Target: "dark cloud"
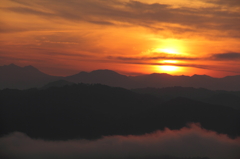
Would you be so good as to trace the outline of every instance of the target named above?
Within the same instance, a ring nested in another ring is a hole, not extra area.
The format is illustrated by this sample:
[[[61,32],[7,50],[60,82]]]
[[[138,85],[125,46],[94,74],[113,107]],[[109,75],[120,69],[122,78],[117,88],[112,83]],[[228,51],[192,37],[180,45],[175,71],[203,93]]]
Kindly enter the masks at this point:
[[[156,56],[152,56],[148,57],[147,56],[141,57],[116,57],[110,56],[107,58],[112,59],[116,59],[126,61],[139,61],[154,60],[185,60],[192,61],[199,60],[199,58],[184,57],[184,56],[171,55],[164,53],[157,53],[160,55]]]
[[[228,5],[234,7],[239,7],[240,5],[240,1],[238,0],[203,0],[209,3],[211,3],[221,5]]]
[[[107,21],[88,21],[91,23],[102,25],[113,25],[115,24]]]
[[[214,66],[206,65],[197,64],[187,63],[167,63],[163,61],[164,62],[151,62],[151,60],[172,60],[189,61],[195,61],[202,60],[201,58],[197,58],[187,57],[175,55],[171,55],[163,53],[159,53],[160,55],[161,56],[145,57],[116,57],[110,56],[106,58],[113,60],[117,60],[115,62],[125,63],[129,64],[133,64],[150,65],[154,65],[158,66],[167,65],[175,66],[186,67],[191,67],[203,69],[212,69],[216,68]]]
[[[111,62],[121,63],[128,64],[148,65],[162,66],[165,65],[171,66],[188,67],[189,67],[201,69],[206,69],[211,70],[228,72],[235,73],[240,73],[238,69],[233,69],[225,67],[223,67],[208,63],[209,64],[202,64],[202,61],[220,61],[239,60],[240,58],[240,54],[238,53],[234,53],[216,54],[209,57],[196,58],[174,55],[169,55],[161,52],[160,56],[146,57],[148,56],[140,57],[120,57],[122,56],[116,57],[112,56],[108,56],[107,59],[111,59]],[[168,63],[163,61],[166,60],[189,61],[186,63],[181,63],[183,62],[175,63]],[[162,61],[156,62],[152,62],[152,60],[164,60],[161,62]],[[110,62],[108,61],[103,61],[106,62]]]
[[[140,136],[135,136],[131,135],[127,136],[108,136],[101,139],[92,141],[84,140],[58,141],[46,141],[39,139],[31,139],[26,135],[19,132],[16,132],[4,137],[0,138],[0,149],[1,155],[9,159],[18,159],[22,158],[27,159],[37,158],[41,159],[52,158],[62,158],[75,159],[79,158],[92,159],[97,159],[102,158],[107,159],[116,158],[114,159],[145,158],[152,156],[159,157],[163,155],[169,155],[179,157],[208,157],[212,159],[235,159],[240,157],[240,138],[232,139],[228,138],[227,135],[220,134],[200,128],[197,124],[193,124],[188,127],[183,128],[180,130],[172,130],[166,129],[163,131],[158,131],[154,133]]]
[[[239,29],[240,23],[239,19],[240,15],[240,12],[235,11],[231,10],[223,10],[220,8],[215,7],[209,8],[189,8],[185,7],[179,8],[174,8],[170,5],[167,5],[159,3],[150,4],[137,1],[126,1],[126,2],[115,0],[111,1],[107,0],[83,0],[79,1],[73,0],[67,0],[59,1],[55,0],[45,1],[34,0],[29,4],[34,4],[39,7],[39,6],[45,10],[49,10],[49,12],[44,12],[37,9],[25,7],[13,8],[9,8],[11,11],[24,14],[31,14],[35,15],[44,16],[47,18],[53,16],[57,18],[62,18],[67,20],[76,21],[83,21],[99,25],[120,25],[119,22],[128,24],[133,25],[144,26],[142,27],[148,26],[148,28],[156,29],[156,27],[160,23],[179,24],[186,27],[191,27],[191,29],[185,29],[178,27],[172,28],[173,32],[176,30],[182,30],[185,32],[197,32],[200,30],[216,30],[233,31],[239,34]],[[13,0],[17,2],[24,5],[23,0]]]
[[[224,53],[216,54],[212,55],[212,58],[215,60],[240,60],[240,53],[232,52],[228,52],[230,53]]]
[[[0,33],[11,33],[22,32],[29,31],[29,29],[24,28],[10,27],[0,26]]]
[[[46,12],[38,10],[25,7],[11,7],[9,8],[4,8],[7,10],[14,12],[16,12],[24,14],[38,15],[41,16],[49,16],[47,17],[52,16],[54,15],[51,13]]]
[[[219,68],[219,67],[207,65],[195,64],[189,63],[185,64],[181,64],[177,63],[179,64],[169,63],[165,63],[149,62],[124,62],[122,63],[133,64],[144,65],[148,65],[163,66],[171,66],[186,67],[190,67],[202,69],[218,70]],[[229,72],[229,71],[225,70],[221,70],[221,71],[225,71]],[[231,72],[233,71],[230,71],[230,73]]]
[[[29,31],[29,28],[25,28],[17,26],[13,26],[5,23],[4,22],[0,22],[0,33],[11,33],[22,32]]]

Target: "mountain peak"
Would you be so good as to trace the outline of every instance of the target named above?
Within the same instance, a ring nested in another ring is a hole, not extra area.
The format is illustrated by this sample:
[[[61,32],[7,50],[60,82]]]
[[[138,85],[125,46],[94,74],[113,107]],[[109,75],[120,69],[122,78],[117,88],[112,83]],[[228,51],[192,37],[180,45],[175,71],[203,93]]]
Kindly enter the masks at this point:
[[[11,71],[14,70],[20,70],[21,68],[21,67],[16,65],[12,63],[12,64],[0,66],[0,68],[2,71],[5,70]]]
[[[14,66],[15,68],[15,66],[19,67],[13,63],[12,63],[7,66]]]
[[[42,85],[52,81],[58,79],[58,77],[51,76],[44,73],[40,71],[34,67],[33,66],[29,66],[21,67],[14,64],[12,64],[8,65],[0,66],[0,89],[8,88],[21,89],[25,89],[42,86]]]
[[[5,67],[12,68],[20,68],[22,67],[18,66],[13,63],[12,63],[8,65],[4,65]]]
[[[106,73],[115,74],[119,74],[116,72],[111,70],[105,69],[98,69],[100,70],[95,70],[90,73]]]
[[[91,72],[90,71],[90,75],[97,76],[101,78],[107,78],[105,77],[114,78],[123,78],[121,77],[126,78],[128,78],[126,76],[118,73],[114,71],[105,69],[101,69],[103,70],[95,70]]]
[[[191,77],[200,77],[211,78],[213,78],[209,76],[204,74],[205,75],[199,75],[195,74]]]
[[[38,69],[30,65],[28,66],[23,67],[23,69],[27,70],[36,71],[40,71]]]
[[[47,84],[42,87],[42,89],[46,89],[52,87],[63,87],[68,85],[72,85],[75,84],[75,83],[60,79],[61,80],[54,81]]]
[[[159,77],[172,77],[172,75],[165,73],[153,73],[149,75],[146,76]]]

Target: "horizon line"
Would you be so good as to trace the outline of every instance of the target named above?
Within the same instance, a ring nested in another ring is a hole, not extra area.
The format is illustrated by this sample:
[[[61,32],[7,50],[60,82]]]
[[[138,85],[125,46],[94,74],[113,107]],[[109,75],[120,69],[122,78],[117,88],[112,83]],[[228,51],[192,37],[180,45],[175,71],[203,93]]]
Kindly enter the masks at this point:
[[[187,75],[181,74],[183,75],[175,75],[167,73],[161,73],[155,72],[147,74],[134,72],[119,71],[108,69],[99,69],[88,71],[80,71],[80,69],[78,73],[64,76],[62,75],[54,75],[46,73],[40,70],[34,66],[30,65],[22,66],[17,65],[13,63],[8,64],[10,65],[5,65],[0,66],[1,67],[11,66],[11,65],[16,66],[21,68],[25,68],[30,66],[45,74],[52,76],[59,77],[66,77],[76,75],[82,72],[90,73],[96,71],[112,71],[120,75],[126,76],[129,77],[143,76],[157,74],[173,76],[178,77],[183,76],[187,77],[200,76],[207,76],[213,78],[219,79],[229,77],[240,76],[240,75],[234,75],[219,77],[215,77],[205,74],[199,74]]]

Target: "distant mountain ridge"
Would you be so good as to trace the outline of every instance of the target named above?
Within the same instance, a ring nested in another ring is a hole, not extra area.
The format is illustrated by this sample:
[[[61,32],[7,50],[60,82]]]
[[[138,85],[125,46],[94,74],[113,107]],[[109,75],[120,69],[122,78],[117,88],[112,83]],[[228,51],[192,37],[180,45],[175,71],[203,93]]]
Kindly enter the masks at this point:
[[[210,90],[202,88],[185,87],[181,87],[177,86],[179,87],[175,87],[155,88],[144,88],[132,89],[132,91],[137,93],[153,95],[165,101],[167,101],[178,97],[182,97],[207,103],[211,104],[227,106],[236,109],[240,110],[240,91],[222,91],[224,90],[216,91]]]
[[[8,88],[25,89],[36,87],[41,87],[47,84],[47,83],[59,80],[64,80],[69,82],[80,83],[92,83],[90,84],[98,83],[115,87],[121,87],[129,89],[150,87],[154,87],[158,88],[179,86],[184,87],[204,88],[212,90],[221,90],[236,91],[240,91],[240,75],[234,76],[229,76],[222,78],[214,78],[206,75],[180,76],[174,76],[164,73],[155,73],[147,75],[135,76],[126,76],[110,70],[97,70],[90,72],[81,72],[77,74],[65,77],[56,76],[52,76],[44,73],[32,66],[20,67],[13,64],[8,65],[0,66],[0,89]]]
[[[20,67],[14,64],[12,64],[8,65],[0,66],[0,89],[8,88],[21,89],[25,89],[42,86],[48,83],[62,78],[63,77],[52,76],[44,73],[35,68],[36,67],[30,66]]]
[[[56,80],[58,81],[54,81],[47,84],[40,88],[43,89],[47,89],[53,87],[62,87],[75,84],[75,83],[64,80]]]
[[[138,88],[139,84],[137,84],[138,82],[133,80],[127,76],[123,75],[120,74],[111,70],[94,70],[94,71],[87,73],[89,72],[81,72],[75,75],[65,77],[64,79],[71,82],[80,83],[88,83],[93,84],[97,83],[115,87],[121,87],[129,89],[130,88]]]

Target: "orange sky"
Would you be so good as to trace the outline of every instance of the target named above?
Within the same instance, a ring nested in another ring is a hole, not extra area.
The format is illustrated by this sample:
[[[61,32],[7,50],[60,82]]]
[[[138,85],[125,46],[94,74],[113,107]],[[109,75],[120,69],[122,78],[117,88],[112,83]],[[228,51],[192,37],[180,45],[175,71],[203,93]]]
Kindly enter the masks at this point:
[[[44,72],[53,75],[71,75],[83,71],[90,71],[98,69],[110,69],[122,73],[130,75],[139,74],[162,73],[167,73],[175,75],[181,75],[206,74],[215,77],[240,74],[240,1],[234,0],[180,0],[139,0],[60,0],[2,0],[0,4],[0,65],[7,65],[13,63],[20,66],[32,65]]]

